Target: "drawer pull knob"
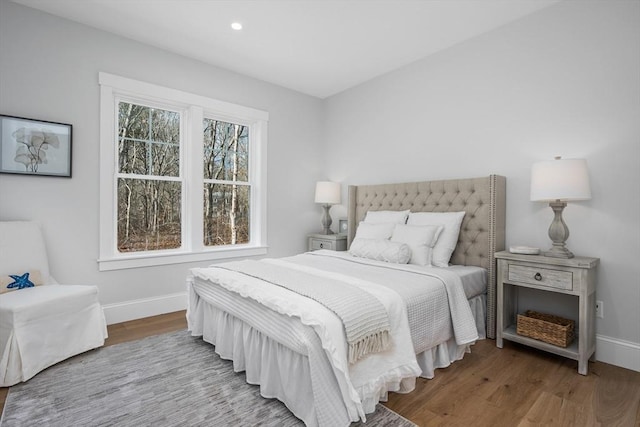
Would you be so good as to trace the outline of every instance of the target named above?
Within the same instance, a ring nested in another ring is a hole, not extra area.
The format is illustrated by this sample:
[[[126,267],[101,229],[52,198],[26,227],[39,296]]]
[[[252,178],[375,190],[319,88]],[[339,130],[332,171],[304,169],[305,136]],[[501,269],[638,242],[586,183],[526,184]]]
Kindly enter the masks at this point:
[[[542,279],[542,277],[540,273],[536,273],[534,277],[535,280],[537,281],[541,281]]]

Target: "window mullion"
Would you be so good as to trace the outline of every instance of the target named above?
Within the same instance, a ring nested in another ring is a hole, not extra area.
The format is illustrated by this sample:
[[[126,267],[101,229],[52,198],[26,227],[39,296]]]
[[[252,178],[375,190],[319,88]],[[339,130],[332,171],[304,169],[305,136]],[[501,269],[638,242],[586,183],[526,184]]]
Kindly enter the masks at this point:
[[[161,175],[144,175],[140,174],[120,173],[116,173],[116,182],[118,178],[135,179],[144,180],[167,181],[181,182],[184,180],[179,176],[177,177]]]
[[[204,142],[203,129],[204,113],[202,108],[197,106],[191,106],[188,111],[189,118],[187,122],[188,134],[189,138],[184,145],[188,154],[185,157],[185,161],[186,167],[189,173],[185,180],[187,188],[186,190],[188,207],[185,211],[188,223],[187,228],[189,231],[190,240],[193,251],[200,251],[204,249],[204,229],[203,196],[204,192],[203,155],[203,148]]]
[[[204,182],[210,184],[221,184],[234,185],[247,186],[251,186],[251,182],[249,181],[240,181],[224,180],[208,179],[204,179]]]
[[[147,150],[147,156],[148,168],[147,173],[150,175],[155,175],[153,170],[154,166],[152,160],[153,156],[152,155],[152,136],[153,122],[152,124],[153,116],[153,108],[149,108],[148,127],[148,138],[146,142]]]

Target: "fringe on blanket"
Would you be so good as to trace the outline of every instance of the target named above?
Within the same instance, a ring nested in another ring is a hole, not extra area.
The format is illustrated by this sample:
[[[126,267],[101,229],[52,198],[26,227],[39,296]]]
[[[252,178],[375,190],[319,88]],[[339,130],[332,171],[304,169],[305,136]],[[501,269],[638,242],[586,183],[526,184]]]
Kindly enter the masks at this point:
[[[382,330],[358,340],[357,342],[349,343],[348,353],[348,360],[349,364],[353,364],[364,357],[369,354],[383,351],[389,348],[391,343],[389,330]]]

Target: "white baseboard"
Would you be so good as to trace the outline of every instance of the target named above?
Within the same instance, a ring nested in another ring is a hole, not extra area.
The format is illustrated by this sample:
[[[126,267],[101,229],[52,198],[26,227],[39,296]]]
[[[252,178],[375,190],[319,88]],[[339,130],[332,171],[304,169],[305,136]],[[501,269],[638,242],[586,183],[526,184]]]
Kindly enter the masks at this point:
[[[596,335],[596,360],[621,367],[640,372],[640,344],[611,337],[600,335]]]
[[[134,300],[111,304],[102,305],[105,316],[108,325],[173,312],[187,309],[187,292],[180,293],[165,295],[157,297]]]

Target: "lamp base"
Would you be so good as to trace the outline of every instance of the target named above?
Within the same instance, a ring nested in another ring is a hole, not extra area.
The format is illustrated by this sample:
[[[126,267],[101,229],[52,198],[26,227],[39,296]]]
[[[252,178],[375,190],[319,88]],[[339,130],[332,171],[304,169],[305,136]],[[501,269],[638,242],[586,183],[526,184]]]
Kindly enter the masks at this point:
[[[547,251],[543,252],[543,255],[547,257],[562,258],[568,259],[569,258],[573,258],[574,254],[570,251],[563,245],[564,246],[554,246]]]
[[[335,233],[330,229],[330,227],[332,223],[332,219],[329,213],[331,206],[330,204],[324,204],[323,207],[324,211],[322,221],[323,231],[319,234],[330,235]]]
[[[553,243],[553,245],[550,250],[543,253],[543,256],[559,258],[573,258],[574,254],[566,248],[565,243],[569,236],[569,231],[562,217],[562,213],[567,204],[559,199],[554,202],[550,202],[549,205],[554,212],[554,218],[550,226],[548,234]]]

